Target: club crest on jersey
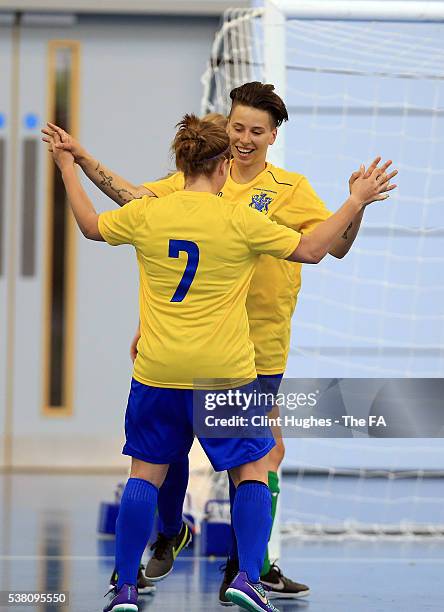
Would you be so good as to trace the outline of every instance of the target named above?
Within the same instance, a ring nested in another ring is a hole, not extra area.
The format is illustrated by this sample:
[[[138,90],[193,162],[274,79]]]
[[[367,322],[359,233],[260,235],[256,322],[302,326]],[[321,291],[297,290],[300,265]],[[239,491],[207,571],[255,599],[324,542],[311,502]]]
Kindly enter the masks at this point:
[[[269,206],[272,201],[271,197],[267,196],[267,194],[262,192],[263,193],[257,194],[252,196],[252,200],[249,206],[265,214],[269,213],[268,212]]]

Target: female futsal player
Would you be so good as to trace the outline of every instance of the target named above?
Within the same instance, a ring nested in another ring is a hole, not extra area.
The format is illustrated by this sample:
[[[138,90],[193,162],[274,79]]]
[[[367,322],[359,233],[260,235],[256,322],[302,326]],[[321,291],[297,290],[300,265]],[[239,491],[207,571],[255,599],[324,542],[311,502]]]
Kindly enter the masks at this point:
[[[379,180],[382,171],[376,168],[369,177],[362,175],[353,184],[351,195],[337,212],[306,236],[271,221],[254,209],[217,197],[227,177],[230,154],[229,137],[222,128],[187,114],[180,123],[173,145],[177,167],[185,175],[185,190],[157,199],[146,197],[132,201],[123,208],[98,215],[76,176],[73,155],[53,145],[54,158],[61,171],[72,209],[81,232],[89,239],[107,241],[110,245],[131,244],[135,247],[140,271],[140,307],[141,337],[135,362],[125,421],[126,442],[122,452],[132,457],[131,473],[123,495],[116,530],[116,565],[119,578],[115,595],[104,612],[138,611],[136,582],[140,559],[151,532],[157,503],[157,494],[171,462],[178,461],[188,453],[193,439],[193,391],[220,390],[234,389],[251,396],[257,390],[253,346],[250,340],[245,302],[258,255],[265,254],[292,261],[318,263],[326,254],[332,243],[366,204],[386,198],[387,186]],[[239,572],[226,592],[227,598],[248,610],[275,611],[258,579],[271,526],[271,496],[267,485],[268,469],[267,455],[275,443],[271,436],[254,438],[213,438],[197,436],[215,470],[228,470],[236,487],[233,511],[233,522],[239,553]],[[61,142],[56,133],[52,145]]]

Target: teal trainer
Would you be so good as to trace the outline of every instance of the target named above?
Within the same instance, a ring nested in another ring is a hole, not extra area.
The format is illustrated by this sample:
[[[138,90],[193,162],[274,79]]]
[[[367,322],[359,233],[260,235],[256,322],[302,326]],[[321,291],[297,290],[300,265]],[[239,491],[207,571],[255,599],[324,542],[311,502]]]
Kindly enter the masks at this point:
[[[138,612],[139,608],[137,604],[138,594],[135,585],[124,584],[116,593],[116,588],[113,589],[114,593],[114,597],[108,605],[104,607],[103,612]]]
[[[245,572],[239,572],[226,591],[226,597],[232,602],[241,608],[250,612],[279,612],[279,610],[269,601],[265,590],[261,583],[252,583]]]

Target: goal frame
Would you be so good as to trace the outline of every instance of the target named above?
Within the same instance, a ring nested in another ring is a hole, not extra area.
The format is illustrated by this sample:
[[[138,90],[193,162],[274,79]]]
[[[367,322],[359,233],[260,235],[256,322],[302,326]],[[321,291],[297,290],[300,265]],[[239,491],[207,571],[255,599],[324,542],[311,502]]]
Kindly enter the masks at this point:
[[[285,100],[286,96],[286,32],[285,23],[287,19],[312,20],[400,22],[444,22],[444,2],[430,2],[390,0],[314,0],[265,0],[263,18],[264,42],[264,76],[265,82],[273,83],[278,94]],[[276,143],[271,147],[267,158],[275,165],[285,168],[285,127],[281,126]],[[281,541],[278,529],[274,529],[269,545],[270,554],[277,557],[280,553]],[[279,525],[280,517],[278,511],[276,521]]]
[[[264,31],[264,74],[265,82],[274,84],[277,93],[285,100],[286,96],[286,34],[285,23],[286,19],[368,21],[395,22],[444,22],[444,1],[392,0],[265,0],[263,17]],[[280,167],[285,166],[285,128],[279,130],[279,137],[271,149],[268,156],[270,162]]]
[[[227,11],[221,30],[217,33],[213,47],[214,64],[209,65],[210,74],[213,65],[218,68],[219,57],[229,65],[232,56],[220,53],[219,48],[226,34],[237,28],[241,29],[246,21],[254,22],[256,18],[260,19],[260,28],[263,34],[263,51],[260,75],[253,77],[274,84],[277,93],[285,100],[287,96],[287,55],[286,24],[287,20],[368,22],[391,23],[435,23],[444,22],[444,0],[419,2],[411,0],[322,0],[264,0],[262,7],[256,2],[254,7],[247,9],[234,9]],[[267,159],[277,166],[286,167],[285,150],[285,124],[279,128],[278,138],[267,154]],[[281,541],[279,533],[280,516],[280,505],[278,504],[276,523],[269,545],[270,558],[274,559],[280,556]],[[209,111],[208,105],[210,82],[209,78],[203,81],[205,93],[202,109],[202,114]],[[356,526],[350,524],[350,533],[367,533]],[[440,535],[444,527],[438,524],[432,533]],[[375,535],[384,535],[385,526],[375,529]],[[404,526],[400,533],[410,535],[410,526]],[[391,529],[390,534],[400,535]],[[250,59],[247,54],[246,64]],[[257,34],[252,30],[253,37]],[[237,61],[236,55],[233,62]]]
[[[346,20],[416,22],[435,22],[444,21],[444,1],[392,0],[340,0],[265,0],[264,6],[267,11],[272,4],[274,9],[282,14],[287,18],[302,19],[331,20]]]

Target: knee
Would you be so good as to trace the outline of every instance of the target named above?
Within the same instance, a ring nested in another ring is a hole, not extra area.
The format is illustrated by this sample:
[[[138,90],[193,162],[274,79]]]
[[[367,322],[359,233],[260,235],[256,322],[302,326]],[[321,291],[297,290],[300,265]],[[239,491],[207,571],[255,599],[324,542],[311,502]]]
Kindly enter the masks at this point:
[[[230,475],[236,488],[243,480],[252,480],[261,482],[268,484],[269,455],[266,455],[259,460],[238,466],[230,470]]]
[[[158,464],[152,464],[133,458],[131,467],[130,478],[137,478],[148,481],[156,487],[160,488],[165,479],[169,466],[165,464],[160,465]]]
[[[276,439],[276,444],[270,452],[269,455],[270,471],[277,471],[281,464],[284,458],[285,454],[285,445],[282,438],[280,437]]]

